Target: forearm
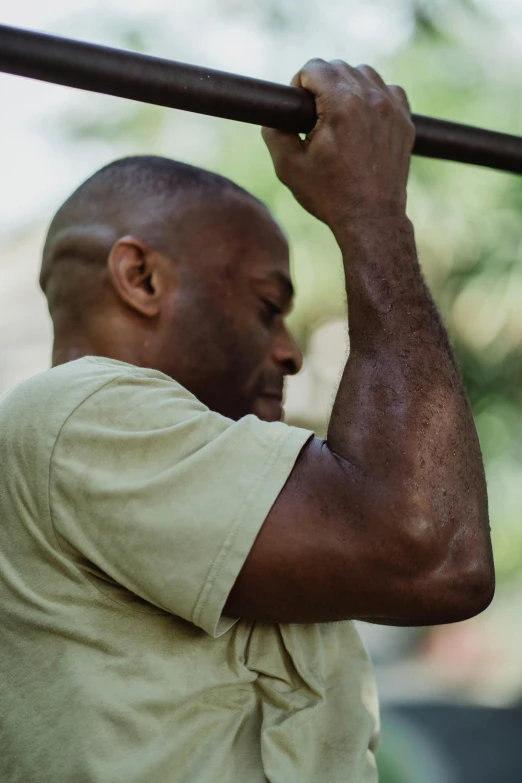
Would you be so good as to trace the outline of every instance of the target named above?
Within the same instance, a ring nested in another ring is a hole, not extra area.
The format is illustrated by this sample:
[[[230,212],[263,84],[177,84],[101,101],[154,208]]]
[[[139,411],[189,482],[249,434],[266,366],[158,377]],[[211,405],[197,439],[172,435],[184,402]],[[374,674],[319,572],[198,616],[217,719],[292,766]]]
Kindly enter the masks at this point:
[[[349,305],[350,356],[343,374],[331,416],[327,439],[330,449],[353,465],[357,475],[366,477],[360,493],[368,492],[368,481],[374,490],[370,503],[382,502],[388,509],[390,524],[400,524],[401,519],[415,520],[419,527],[436,526],[427,536],[443,547],[452,546],[456,551],[473,539],[482,555],[490,550],[486,489],[480,448],[471,412],[442,322],[423,280],[417,259],[412,224],[405,218],[369,221],[335,232],[343,254]]]
[[[491,599],[494,582],[485,485],[480,448],[469,407],[442,322],[423,281],[417,260],[412,226],[405,216],[406,188],[415,131],[405,93],[399,87],[386,85],[378,74],[366,65],[354,68],[340,61],[311,60],[293,80],[294,86],[306,88],[315,95],[318,121],[305,140],[273,129],[262,129],[279,177],[306,209],[331,228],[343,252],[349,305],[350,354],[332,411],[326,441],[311,442],[294,468],[292,490],[299,498],[303,492],[314,522],[331,545],[326,593],[330,590],[330,606],[342,606],[339,616],[418,624],[453,621],[481,612]]]

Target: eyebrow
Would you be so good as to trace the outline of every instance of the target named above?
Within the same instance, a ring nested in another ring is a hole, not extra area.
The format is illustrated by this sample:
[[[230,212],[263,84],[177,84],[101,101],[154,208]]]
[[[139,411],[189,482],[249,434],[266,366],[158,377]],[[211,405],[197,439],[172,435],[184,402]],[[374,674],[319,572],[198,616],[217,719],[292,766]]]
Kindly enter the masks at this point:
[[[294,288],[289,277],[288,278],[285,274],[278,270],[275,270],[268,273],[267,276],[277,281],[285,290],[285,294],[288,300],[292,300],[295,293]]]

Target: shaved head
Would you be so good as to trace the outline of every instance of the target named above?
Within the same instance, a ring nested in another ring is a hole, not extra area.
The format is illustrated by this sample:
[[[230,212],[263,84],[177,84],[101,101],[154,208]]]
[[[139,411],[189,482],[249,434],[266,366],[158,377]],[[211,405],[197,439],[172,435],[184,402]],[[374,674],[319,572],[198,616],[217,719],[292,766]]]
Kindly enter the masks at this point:
[[[121,237],[130,235],[138,237],[162,252],[180,257],[190,254],[190,245],[208,221],[210,207],[234,196],[244,199],[265,208],[262,202],[227,178],[209,171],[187,164],[158,156],[135,156],[121,159],[107,165],[90,177],[67,199],[54,216],[44,245],[40,284],[47,297],[52,317],[56,307],[76,306],[74,295],[84,298],[86,277],[103,269],[112,245]]]
[[[54,329],[53,365],[88,355],[103,356],[159,370],[175,379],[211,408],[234,419],[251,412],[269,420],[280,417],[283,377],[298,370],[302,357],[282,322],[292,300],[287,239],[263,203],[227,178],[187,164],[157,156],[136,156],[115,161],[94,174],[69,197],[53,217],[44,247],[40,283],[47,298]]]

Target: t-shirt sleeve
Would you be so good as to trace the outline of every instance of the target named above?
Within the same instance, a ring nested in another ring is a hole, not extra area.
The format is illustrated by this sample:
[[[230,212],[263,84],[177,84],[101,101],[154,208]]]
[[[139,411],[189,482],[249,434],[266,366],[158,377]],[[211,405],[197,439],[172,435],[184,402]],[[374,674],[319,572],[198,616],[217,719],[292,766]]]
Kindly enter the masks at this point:
[[[301,448],[314,433],[278,422],[267,423],[250,414],[236,422],[209,410],[184,388],[164,376],[139,373],[118,376],[84,400],[67,419],[58,436],[50,463],[49,504],[56,536],[112,580],[151,604],[188,620],[215,637],[225,632],[238,619],[221,616],[227,597],[269,511],[290,474]]]

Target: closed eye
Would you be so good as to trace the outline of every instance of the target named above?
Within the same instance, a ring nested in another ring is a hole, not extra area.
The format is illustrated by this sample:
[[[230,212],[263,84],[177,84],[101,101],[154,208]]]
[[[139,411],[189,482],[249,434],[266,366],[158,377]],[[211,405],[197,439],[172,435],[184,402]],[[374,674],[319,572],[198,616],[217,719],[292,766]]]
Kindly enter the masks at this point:
[[[261,319],[266,328],[271,329],[275,326],[277,319],[284,314],[283,309],[272,300],[262,297],[261,302],[263,306],[260,312]]]
[[[269,299],[263,298],[263,302],[267,310],[271,315],[275,316],[284,314],[282,308]]]

